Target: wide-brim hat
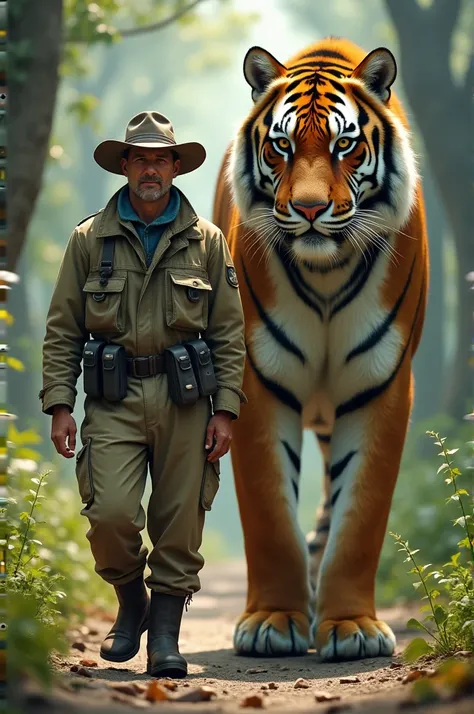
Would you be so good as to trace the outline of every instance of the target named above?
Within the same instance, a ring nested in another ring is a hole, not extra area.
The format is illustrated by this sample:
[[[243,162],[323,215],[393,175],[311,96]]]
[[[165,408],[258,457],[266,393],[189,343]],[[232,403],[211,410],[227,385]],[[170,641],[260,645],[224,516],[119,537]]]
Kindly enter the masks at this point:
[[[185,174],[198,168],[204,161],[206,157],[206,150],[199,142],[176,143],[173,126],[167,117],[155,111],[145,111],[134,116],[127,125],[124,141],[114,140],[106,140],[100,143],[96,148],[93,155],[95,160],[101,167],[110,172],[122,175],[121,160],[124,155],[124,151],[134,146],[146,148],[162,148],[171,149],[179,156],[180,162],[179,174]]]

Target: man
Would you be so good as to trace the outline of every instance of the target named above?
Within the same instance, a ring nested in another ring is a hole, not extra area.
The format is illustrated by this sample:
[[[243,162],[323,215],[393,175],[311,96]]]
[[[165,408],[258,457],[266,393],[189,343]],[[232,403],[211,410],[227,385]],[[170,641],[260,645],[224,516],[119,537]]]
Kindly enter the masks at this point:
[[[203,146],[195,142],[176,144],[173,127],[165,116],[156,112],[142,112],[129,121],[124,141],[105,140],[95,149],[94,159],[105,170],[126,176],[128,183],[114,195],[102,211],[78,224],[69,239],[51,300],[43,350],[43,388],[40,393],[43,412],[52,415],[51,437],[58,453],[67,458],[75,456],[76,426],[72,414],[84,345],[90,338],[126,349],[126,395],[118,401],[87,393],[81,433],[82,447],[75,458],[79,490],[90,525],[87,535],[96,564],[96,572],[115,587],[119,605],[118,617],[101,647],[102,658],[123,663],[138,653],[141,634],[148,628],[148,672],[154,676],[184,677],[187,673],[187,661],[179,654],[178,639],[184,605],[200,587],[198,573],[203,564],[200,548],[205,511],[210,509],[219,485],[219,460],[229,449],[233,421],[246,398],[241,390],[245,355],[243,313],[234,266],[224,237],[217,227],[197,215],[183,193],[172,184],[177,176],[199,168],[206,156]],[[182,406],[170,397],[165,349],[200,337],[205,340],[212,353],[217,389],[211,397],[201,396],[194,403]],[[141,501],[149,468],[152,486],[146,521],[153,549],[148,556],[140,535],[146,523]],[[152,593],[149,600],[142,574],[147,563],[152,573],[145,580]]]

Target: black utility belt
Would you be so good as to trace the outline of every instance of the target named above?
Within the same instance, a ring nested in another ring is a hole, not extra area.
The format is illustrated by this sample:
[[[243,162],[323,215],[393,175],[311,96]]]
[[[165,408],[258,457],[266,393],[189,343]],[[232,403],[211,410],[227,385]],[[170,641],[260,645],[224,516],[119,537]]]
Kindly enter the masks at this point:
[[[127,356],[123,346],[99,340],[90,340],[85,343],[83,353],[84,392],[94,398],[104,398],[112,402],[120,401],[126,397],[128,386],[128,377],[146,378],[161,373],[167,373],[169,395],[173,402],[180,406],[195,404],[200,396],[208,396],[217,392],[217,383],[210,350],[205,341],[201,339],[195,339],[188,342],[171,346],[161,354],[131,358]]]

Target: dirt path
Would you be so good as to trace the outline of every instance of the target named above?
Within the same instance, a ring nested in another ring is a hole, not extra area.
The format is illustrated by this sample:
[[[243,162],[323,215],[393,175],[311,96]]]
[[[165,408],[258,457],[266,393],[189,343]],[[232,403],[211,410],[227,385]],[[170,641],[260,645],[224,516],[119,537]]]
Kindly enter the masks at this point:
[[[256,703],[277,713],[334,712],[348,708],[363,711],[398,711],[402,702],[408,699],[410,687],[401,682],[410,669],[389,658],[368,659],[359,662],[336,664],[321,663],[313,651],[304,657],[270,659],[235,656],[232,647],[232,633],[236,617],[242,610],[245,600],[245,565],[242,561],[216,566],[206,566],[202,573],[202,587],[183,619],[180,646],[189,663],[189,677],[177,684],[177,688],[170,696],[188,695],[197,688],[208,687],[215,691],[211,701],[197,704],[161,701],[152,704],[145,700],[145,691],[151,679],[146,674],[146,634],[142,639],[140,653],[129,662],[112,666],[98,657],[100,643],[110,626],[110,621],[92,619],[83,627],[71,633],[71,641],[82,643],[83,652],[73,647],[67,659],[57,659],[56,666],[64,674],[63,685],[55,693],[56,703],[36,697],[35,705],[27,711],[42,713],[90,714],[94,712],[128,714],[139,707],[159,711],[164,714],[202,711],[228,713],[242,711],[241,701],[252,694],[258,697]],[[399,652],[413,635],[406,630],[405,623],[409,616],[417,613],[394,608],[378,614],[392,626],[397,638]],[[85,667],[90,677],[70,672],[71,666],[77,665],[84,659],[96,662],[97,666]],[[456,702],[456,714],[473,711],[471,699],[465,706],[463,702]],[[322,691],[335,699],[320,703],[316,702],[315,694]],[[449,705],[443,707],[430,707],[430,711],[453,711]],[[305,679],[305,688],[294,688],[299,678]],[[340,680],[348,677],[354,680],[346,683]]]

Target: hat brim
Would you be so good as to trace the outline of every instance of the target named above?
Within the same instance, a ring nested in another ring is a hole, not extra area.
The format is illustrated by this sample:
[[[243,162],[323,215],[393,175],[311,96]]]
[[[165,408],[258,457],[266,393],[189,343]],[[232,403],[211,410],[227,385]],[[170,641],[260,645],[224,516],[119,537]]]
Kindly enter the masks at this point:
[[[157,141],[155,142],[126,142],[114,140],[105,140],[98,145],[95,150],[93,155],[96,162],[105,170],[115,174],[124,175],[121,166],[121,161],[124,151],[133,147],[152,148],[160,148],[173,150],[178,154],[180,161],[180,168],[178,175],[189,173],[201,166],[206,157],[206,152],[204,146],[197,142],[190,142],[178,144],[174,144]]]

